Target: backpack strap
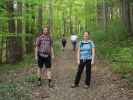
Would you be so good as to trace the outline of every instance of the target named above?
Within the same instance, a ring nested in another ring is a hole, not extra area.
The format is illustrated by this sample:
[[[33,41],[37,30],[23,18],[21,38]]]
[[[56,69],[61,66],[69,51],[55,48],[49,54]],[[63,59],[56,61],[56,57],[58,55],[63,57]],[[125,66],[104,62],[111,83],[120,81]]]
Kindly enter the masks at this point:
[[[83,41],[80,41],[80,49],[83,45]]]
[[[80,41],[80,49],[85,43],[82,41]],[[85,44],[90,44],[92,48],[92,42],[90,40]]]
[[[92,41],[90,40],[88,42],[90,45],[92,49]]]

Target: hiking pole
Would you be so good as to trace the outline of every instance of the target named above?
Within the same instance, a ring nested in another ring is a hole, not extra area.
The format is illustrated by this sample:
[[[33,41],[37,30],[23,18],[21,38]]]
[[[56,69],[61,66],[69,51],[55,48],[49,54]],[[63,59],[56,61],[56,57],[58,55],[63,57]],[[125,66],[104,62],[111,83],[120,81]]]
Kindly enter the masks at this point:
[[[93,75],[92,73],[93,77],[93,82],[95,83],[93,83],[95,86],[96,82],[96,64],[92,64],[92,71]]]

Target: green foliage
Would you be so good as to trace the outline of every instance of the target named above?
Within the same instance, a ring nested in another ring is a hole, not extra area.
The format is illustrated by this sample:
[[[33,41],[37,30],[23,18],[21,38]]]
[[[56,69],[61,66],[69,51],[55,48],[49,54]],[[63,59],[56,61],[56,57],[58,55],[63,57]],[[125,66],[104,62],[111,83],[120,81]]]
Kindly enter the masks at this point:
[[[26,89],[28,88],[21,86],[23,85],[19,86],[21,85],[17,83],[0,83],[0,100],[31,100],[31,95],[29,91],[29,90]]]
[[[0,74],[6,73],[7,72],[16,70],[22,68],[27,67],[31,67],[31,66],[34,62],[34,60],[32,56],[30,55],[26,56],[25,56],[23,60],[23,61],[17,63],[12,65],[13,64],[0,64]],[[11,66],[12,66],[12,67],[11,68]]]
[[[133,46],[132,48],[133,43],[132,38],[129,38],[127,32],[126,28],[125,27],[121,22],[119,19],[116,19],[110,23],[107,28],[106,31],[104,31],[96,27],[97,28],[95,32],[92,35],[96,43],[97,50],[97,54],[101,57],[104,57],[104,59],[108,59],[112,65],[112,68],[114,72],[119,73],[121,74],[122,78],[126,78],[128,80],[130,85],[133,81],[131,80],[133,80],[131,76],[133,75]]]
[[[54,44],[53,42],[54,46],[54,48],[53,46],[54,50],[55,55],[58,55],[60,53],[61,49],[61,42],[59,38],[58,40],[54,40]]]
[[[26,82],[36,82],[38,79],[37,75],[29,75],[31,76],[27,76],[25,79]]]

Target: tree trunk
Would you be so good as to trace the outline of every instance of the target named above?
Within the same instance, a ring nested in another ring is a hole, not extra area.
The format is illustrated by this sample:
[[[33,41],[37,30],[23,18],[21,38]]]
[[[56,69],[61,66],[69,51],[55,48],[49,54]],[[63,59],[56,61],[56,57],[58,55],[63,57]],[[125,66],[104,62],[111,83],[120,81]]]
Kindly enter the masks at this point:
[[[22,20],[22,36],[23,34],[22,39],[22,44],[23,52],[23,56],[27,55],[26,54],[26,35],[25,37],[26,33],[26,29],[25,31],[26,27],[25,29],[26,25],[25,26],[26,22],[25,20]],[[22,3],[22,18],[26,19],[25,18],[23,15],[25,14],[25,5],[26,4]]]
[[[97,8],[97,21],[98,25],[102,26],[102,27],[104,30],[105,32],[107,28],[107,8],[105,0],[102,0],[102,2],[98,3]]]
[[[18,47],[19,49],[18,45],[19,47],[18,42],[18,38],[15,36],[8,36],[7,38],[6,45],[7,43],[6,48],[7,53],[6,51],[7,58],[6,61],[8,61],[6,62],[12,64],[17,62],[21,57],[18,57],[18,49],[19,51]],[[10,0],[8,1],[7,2],[7,9],[9,18],[8,25],[8,29],[9,33],[15,33],[15,27],[14,12],[14,0]]]
[[[18,15],[17,24],[17,34],[22,34],[22,3],[21,2],[17,2],[17,17]],[[16,37],[18,38],[17,44],[18,42],[18,55],[21,59],[23,56],[23,49],[22,42],[23,44],[22,39],[23,36]]]
[[[52,11],[53,9],[52,9],[52,0],[49,0],[49,10],[48,13],[49,13],[49,16],[48,17],[50,18],[48,19],[48,26],[51,34],[53,32],[53,16],[52,13],[54,12]],[[51,35],[52,35],[52,34]]]
[[[0,36],[0,65],[2,62],[2,46],[3,48],[2,44],[3,46],[2,41],[2,36]],[[0,32],[2,32],[2,25],[1,23],[0,25]],[[0,24],[1,22],[1,20],[0,18]]]
[[[70,34],[74,33],[73,32],[73,28],[72,17],[72,9],[73,5],[71,3],[70,7],[69,12],[70,23],[69,24],[70,30]]]
[[[131,33],[133,37],[133,3],[131,3],[130,8],[130,13],[131,23],[131,27],[130,25],[131,29]]]
[[[67,33],[66,32],[66,20],[64,11],[62,15],[63,19],[62,17],[63,23],[63,34]]]
[[[126,26],[129,34],[130,36],[131,34],[131,29],[130,25],[131,27],[130,14],[130,5],[129,7],[130,4],[128,0],[121,0],[122,16],[122,18],[125,25],[125,28]]]
[[[2,51],[3,46],[3,42],[2,44],[3,39],[4,38],[0,37],[0,46],[1,44],[0,49],[0,65],[2,62],[2,53],[3,49]]]
[[[26,36],[25,41],[26,39],[26,54],[28,54],[32,52],[33,50],[33,37],[29,36]],[[31,17],[27,16],[25,22],[26,20],[25,25],[25,30],[26,34],[32,34],[31,31],[32,33],[31,29],[30,18]],[[26,10],[27,8],[26,13],[29,13],[30,5],[28,4],[26,5],[25,6]]]
[[[37,25],[38,29],[38,33],[39,32],[42,30],[43,18],[43,5],[41,3],[38,7],[38,27]]]

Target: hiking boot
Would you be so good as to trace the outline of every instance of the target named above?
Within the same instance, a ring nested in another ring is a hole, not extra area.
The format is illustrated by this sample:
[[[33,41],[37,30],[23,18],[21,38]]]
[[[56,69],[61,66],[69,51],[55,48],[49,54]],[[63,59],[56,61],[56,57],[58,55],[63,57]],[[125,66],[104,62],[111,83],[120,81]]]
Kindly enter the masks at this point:
[[[90,88],[90,85],[85,85],[84,88],[86,89]]]
[[[38,78],[38,80],[37,85],[40,86],[42,85],[41,78]]]
[[[37,85],[40,86],[42,85],[42,82],[40,81],[38,81]]]
[[[54,87],[52,83],[52,82],[51,78],[50,80],[47,81],[49,81],[48,86],[49,88],[53,88]]]
[[[70,87],[73,88],[79,87],[79,85],[74,84]]]

